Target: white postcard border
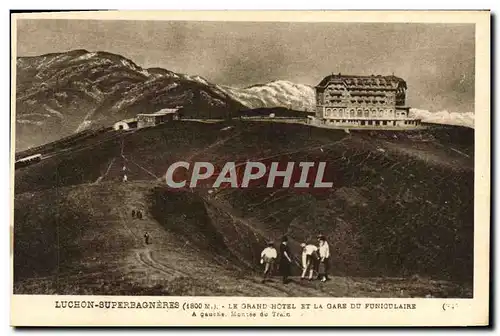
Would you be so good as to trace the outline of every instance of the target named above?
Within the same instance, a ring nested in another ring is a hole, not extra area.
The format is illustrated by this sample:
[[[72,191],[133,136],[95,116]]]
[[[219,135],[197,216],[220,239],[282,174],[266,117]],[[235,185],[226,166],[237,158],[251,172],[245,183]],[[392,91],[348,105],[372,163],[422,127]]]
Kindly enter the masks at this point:
[[[20,326],[90,325],[97,326],[127,325],[190,326],[344,326],[369,325],[400,326],[443,326],[484,325],[488,323],[489,305],[490,161],[490,13],[486,11],[392,11],[388,12],[374,11],[342,11],[338,12],[320,11],[183,11],[144,12],[126,11],[122,12],[87,12],[19,14],[12,17],[12,88],[11,106],[15,117],[15,52],[16,42],[15,24],[17,19],[52,19],[59,18],[113,20],[170,20],[281,21],[317,22],[321,21],[356,22],[410,22],[433,23],[474,23],[476,27],[475,134],[475,173],[474,297],[470,299],[433,299],[315,298],[258,298],[236,297],[128,297],[17,295],[11,295],[11,325]],[[196,310],[229,314],[255,312],[257,317],[203,317],[191,315]],[[70,301],[90,301],[96,301],[98,308],[57,308],[57,302]],[[294,309],[269,308],[261,309],[243,309],[242,305],[259,304],[294,304]],[[13,163],[15,136],[15,118],[11,117],[11,182],[14,177]],[[370,304],[415,305],[415,309],[369,308]],[[149,308],[149,302],[178,302],[179,308]],[[302,309],[303,304],[319,305],[317,309],[312,308]],[[271,316],[278,313],[290,313],[289,317]],[[11,272],[13,267],[12,256],[12,226],[11,222]],[[200,309],[190,309],[190,304],[201,305]],[[111,306],[115,301],[117,308],[106,308],[107,301]],[[352,308],[352,304],[361,304],[361,308]],[[142,308],[143,302],[148,302],[148,308]],[[125,301],[129,303],[129,308],[123,308]],[[230,309],[230,304],[239,305],[234,309]],[[337,308],[344,303],[348,308]],[[130,308],[132,302],[136,302],[134,308]],[[14,192],[11,187],[11,200]],[[103,301],[103,308],[98,307]],[[122,308],[118,308],[121,301]]]

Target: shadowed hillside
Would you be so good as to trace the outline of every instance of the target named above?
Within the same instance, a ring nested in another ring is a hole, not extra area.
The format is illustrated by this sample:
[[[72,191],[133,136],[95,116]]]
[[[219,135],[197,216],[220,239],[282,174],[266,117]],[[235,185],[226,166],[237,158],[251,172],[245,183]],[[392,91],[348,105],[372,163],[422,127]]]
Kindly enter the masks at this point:
[[[127,286],[169,294],[199,290],[200,295],[256,295],[265,289],[267,295],[330,296],[471,296],[473,263],[473,129],[445,126],[407,132],[346,132],[291,124],[237,121],[220,123],[177,122],[126,133],[104,132],[85,142],[55,146],[40,163],[16,170],[15,255],[16,284],[20,291],[37,292],[43,284],[60,293],[99,290],[80,281],[72,287],[70,278],[66,278],[67,287],[54,289],[54,274],[76,267],[86,273],[112,274],[105,291],[122,294]],[[227,161],[322,161],[327,162],[325,180],[333,182],[334,188],[319,190],[268,189],[257,186],[246,189],[221,189],[208,193],[210,181],[192,191],[168,190],[161,181],[169,164],[179,161],[209,161],[220,167]],[[301,241],[312,241],[319,232],[328,237],[332,254],[333,280],[324,285],[317,283],[261,286],[256,275],[260,251],[267,239],[278,239],[285,234],[290,237],[292,251],[298,263]],[[137,223],[131,220],[129,214],[134,205],[145,209],[146,219]],[[144,247],[142,241],[143,230],[152,232],[153,245]],[[126,165],[131,183],[119,183],[122,165]],[[170,289],[182,277],[188,287]],[[98,258],[88,243],[104,248]],[[125,220],[133,235],[128,234],[121,220]],[[57,246],[55,235],[66,242]],[[169,277],[164,274],[170,268],[174,269]],[[109,258],[115,252],[121,258]]]

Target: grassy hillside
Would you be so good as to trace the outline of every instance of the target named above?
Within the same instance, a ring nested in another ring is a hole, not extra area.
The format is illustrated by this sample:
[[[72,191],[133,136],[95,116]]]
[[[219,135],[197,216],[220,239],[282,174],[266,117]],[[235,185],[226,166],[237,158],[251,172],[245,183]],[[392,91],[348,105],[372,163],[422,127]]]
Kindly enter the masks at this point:
[[[15,193],[15,273],[17,289],[22,292],[51,291],[61,293],[78,291],[122,293],[133,287],[138,291],[155,291],[165,294],[183,293],[195,290],[208,295],[254,295],[251,291],[268,290],[270,295],[392,296],[403,290],[402,296],[471,296],[473,263],[473,129],[446,126],[408,132],[345,132],[291,124],[256,122],[209,123],[177,122],[153,128],[124,133],[104,132],[83,143],[55,146],[48,158],[32,166],[16,170]],[[169,164],[178,161],[209,161],[221,166],[227,161],[324,161],[328,163],[325,179],[333,182],[334,188],[320,191],[258,188],[217,190],[211,194],[207,193],[208,183],[192,192],[169,191],[161,181]],[[284,233],[290,237],[292,251],[298,261],[301,241],[311,241],[319,233],[325,234],[330,241],[334,279],[326,284],[272,284],[274,289],[258,284],[256,273],[260,251],[267,239],[279,239]],[[67,278],[65,288],[53,278],[76,269],[86,274],[104,274],[109,281],[100,287],[87,280]],[[144,208],[148,218],[140,222],[131,221],[129,214],[134,205]],[[142,246],[142,230],[151,230],[154,246]],[[122,165],[126,165],[131,184],[118,183]],[[170,277],[156,268],[182,270]],[[185,278],[186,287],[176,288],[178,277]],[[119,218],[127,218],[125,227]]]

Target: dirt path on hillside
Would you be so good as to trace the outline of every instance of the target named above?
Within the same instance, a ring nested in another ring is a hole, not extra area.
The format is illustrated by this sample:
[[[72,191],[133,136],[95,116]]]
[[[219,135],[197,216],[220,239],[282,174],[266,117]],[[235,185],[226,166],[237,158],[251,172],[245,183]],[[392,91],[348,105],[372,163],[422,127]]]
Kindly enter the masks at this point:
[[[212,149],[222,145],[226,143],[226,142],[235,138],[240,135],[243,131],[240,131],[228,137],[221,139],[218,140],[204,148],[196,151],[187,156],[184,161],[188,162],[192,162],[193,158]]]
[[[100,182],[106,177],[110,170],[112,166],[115,161],[116,157],[112,158],[105,172],[105,173],[98,177],[94,184],[98,184]]]
[[[153,268],[171,277],[189,276],[189,274],[179,269],[174,268],[170,265],[166,266],[153,258],[151,250],[148,248],[143,249],[136,252],[137,260],[145,266]]]

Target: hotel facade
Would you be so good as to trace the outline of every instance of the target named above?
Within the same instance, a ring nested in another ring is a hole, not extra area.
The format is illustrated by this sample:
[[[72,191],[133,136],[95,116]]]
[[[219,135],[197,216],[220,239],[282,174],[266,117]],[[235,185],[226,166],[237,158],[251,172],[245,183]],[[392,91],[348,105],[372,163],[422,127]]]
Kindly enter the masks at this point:
[[[333,74],[324,78],[316,87],[316,110],[314,123],[326,126],[335,126],[353,128],[416,128],[420,126],[422,120],[408,117],[410,107],[406,106],[406,97],[407,85],[405,81],[399,77],[375,75],[369,76],[360,76]]]

